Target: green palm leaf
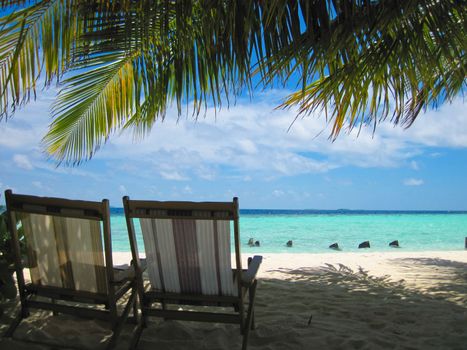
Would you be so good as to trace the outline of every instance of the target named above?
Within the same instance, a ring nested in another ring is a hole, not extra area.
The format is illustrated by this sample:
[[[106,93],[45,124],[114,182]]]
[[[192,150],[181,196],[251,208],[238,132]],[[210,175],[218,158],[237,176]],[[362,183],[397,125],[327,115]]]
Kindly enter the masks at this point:
[[[169,105],[174,101],[180,117],[184,105],[193,105],[193,115],[197,116],[208,106],[219,107],[246,88],[251,90],[252,81],[257,73],[263,87],[296,80],[298,89],[283,102],[282,108],[298,107],[298,117],[309,115],[312,111],[323,111],[333,126],[331,137],[336,137],[344,129],[372,123],[375,127],[381,119],[391,118],[394,123],[410,126],[423,108],[453,99],[465,86],[467,61],[465,54],[467,5],[465,0],[373,0],[273,0],[177,1],[173,0],[117,1],[106,0],[58,1],[9,1],[0,3],[5,8],[20,6],[20,10],[0,18],[0,74],[1,92],[0,115],[28,100],[43,66],[47,85],[55,78],[64,85],[53,108],[54,120],[44,141],[48,153],[59,162],[74,164],[91,157],[116,130],[133,129],[137,138],[145,135],[157,121],[163,119]]]
[[[216,11],[221,11],[227,22],[232,21],[226,8],[214,6],[213,11],[207,11],[201,6],[182,6],[177,2],[164,2],[167,7],[141,8],[142,3],[136,3],[119,17],[114,12],[100,11],[98,16],[87,18],[80,44],[74,51],[73,70],[80,72],[63,82],[64,86],[53,109],[54,121],[44,140],[47,152],[60,162],[75,164],[92,156],[113,131],[122,128],[132,128],[138,138],[149,131],[157,119],[163,119],[167,108],[171,101],[176,101],[180,116],[184,103],[193,103],[195,116],[199,114],[208,101],[216,106],[222,104],[222,94],[232,89],[238,91],[243,83],[248,84],[249,64],[239,65],[235,61],[236,54],[232,52],[231,38],[227,37],[221,41],[217,40],[225,30],[226,22],[220,23],[217,28],[205,26],[219,15]],[[221,50],[212,50],[216,44]],[[238,45],[236,50],[246,50]],[[223,62],[226,66],[220,66],[218,62]]]
[[[409,1],[388,7],[388,2],[376,2],[369,7],[353,7],[346,12],[353,17],[348,21],[338,16],[331,21],[326,39],[317,44],[313,35],[301,37],[298,42],[292,41],[266,63],[273,67],[266,73],[270,77],[270,72],[287,69],[296,70],[302,69],[302,89],[288,97],[281,107],[288,108],[298,104],[300,115],[305,116],[316,110],[323,110],[334,125],[331,136],[336,137],[345,125],[351,128],[362,123],[372,123],[390,116],[394,123],[402,123],[409,127],[424,107],[451,99],[465,87],[467,60],[464,53],[467,46],[465,31],[466,21],[465,3],[454,1]],[[291,68],[291,57],[295,59],[295,66]],[[310,76],[315,80],[308,83]]]
[[[134,84],[133,61],[137,55],[127,56],[122,52],[114,52],[92,59],[98,67],[75,75],[65,81],[66,88],[61,91],[59,100],[53,105],[54,120],[44,140],[48,154],[53,154],[58,161],[70,160],[77,164],[84,159],[90,158],[99,147],[102,139],[106,138],[124,123],[128,116],[139,101],[139,96],[135,93]]]
[[[35,97],[37,82],[42,73],[46,85],[50,84],[54,78],[57,78],[64,73],[70,60],[70,52],[80,28],[79,23],[76,19],[75,10],[70,0],[53,0],[49,1],[7,1],[1,4],[5,6],[20,7],[0,18],[0,120],[13,113],[16,107],[29,101],[32,93]],[[24,4],[32,4],[28,7],[24,7]]]

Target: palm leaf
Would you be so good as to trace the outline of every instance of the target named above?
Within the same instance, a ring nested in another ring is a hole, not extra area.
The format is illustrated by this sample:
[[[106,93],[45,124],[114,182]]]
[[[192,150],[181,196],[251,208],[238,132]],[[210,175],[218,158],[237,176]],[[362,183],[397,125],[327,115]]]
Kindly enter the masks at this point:
[[[74,52],[73,69],[80,73],[64,81],[64,86],[53,109],[54,121],[44,140],[47,152],[60,162],[75,164],[92,156],[113,131],[121,127],[134,129],[135,136],[140,137],[147,133],[158,118],[163,119],[169,103],[175,100],[180,116],[184,103],[192,103],[195,117],[210,103],[216,106],[222,104],[222,95],[232,89],[239,92],[244,83],[248,84],[249,64],[235,62],[237,55],[247,55],[249,61],[251,48],[247,46],[248,41],[239,33],[223,38],[226,26],[232,26],[229,10],[213,2],[211,12],[200,6],[183,6],[178,2],[157,2],[166,6],[144,8],[141,3],[134,3],[133,8],[118,15],[113,11],[97,11],[98,15],[84,17],[86,22],[81,39]],[[222,22],[215,28],[206,26],[217,16],[220,11],[227,22]],[[235,47],[238,52],[233,52],[232,40],[237,40]],[[121,76],[125,76],[125,82],[121,83]],[[239,18],[234,16],[234,21],[239,22]],[[130,56],[132,60],[123,64]],[[214,50],[215,45],[220,49]]]
[[[35,96],[38,80],[42,73],[46,85],[50,84],[54,78],[57,78],[65,72],[70,60],[70,52],[80,28],[79,23],[76,19],[76,13],[71,0],[53,0],[49,1],[3,1],[2,6],[14,6],[18,8],[0,18],[0,119],[13,113],[16,107],[30,100],[31,94]],[[29,2],[30,6],[24,7]]]
[[[2,89],[0,113],[6,114],[8,110],[27,100],[34,91],[42,61],[47,84],[55,77],[65,85],[53,109],[54,120],[44,142],[50,155],[60,162],[75,164],[91,157],[113,132],[126,128],[133,129],[138,137],[145,135],[157,120],[163,119],[169,105],[174,101],[180,117],[184,105],[192,105],[195,118],[208,106],[219,108],[246,88],[250,90],[257,73],[264,87],[297,80],[297,91],[287,98],[280,107],[287,108],[298,106],[298,117],[309,115],[312,111],[323,111],[333,126],[331,137],[336,137],[343,129],[371,123],[375,126],[382,119],[391,118],[394,123],[409,126],[424,108],[453,99],[465,86],[467,60],[466,55],[466,0],[373,0],[263,0],[186,1],[164,0],[129,1],[91,0],[71,1],[9,1],[1,3],[3,7],[20,6],[21,10],[0,19],[0,80]]]
[[[133,62],[137,53],[132,56],[127,56],[123,53],[117,51],[90,60],[89,64],[93,64],[98,67],[75,75],[65,81],[66,87],[61,91],[59,100],[53,105],[53,113],[56,117],[51,125],[48,134],[43,138],[48,153],[53,154],[58,161],[71,160],[76,164],[82,160],[91,157],[101,144],[101,140],[106,138],[116,129],[120,127],[139,100],[139,96],[135,94],[134,83]]]
[[[267,62],[269,69],[266,75],[271,79],[273,72],[289,68],[294,59],[296,63],[292,70],[303,69],[302,81],[303,88],[287,98],[281,107],[299,106],[299,115],[305,116],[316,110],[324,111],[334,124],[331,136],[335,138],[346,124],[350,129],[362,123],[372,123],[390,116],[394,123],[410,126],[423,108],[450,99],[460,92],[465,84],[467,61],[464,50],[467,45],[465,32],[466,20],[465,3],[454,1],[407,1],[402,4],[394,3],[392,7],[386,2],[375,3],[369,7],[355,7],[337,14],[331,23],[327,40],[316,43],[315,33],[309,35],[303,34],[298,42],[292,41]],[[345,20],[349,13],[353,16],[350,20]],[[310,76],[315,80],[307,83]]]

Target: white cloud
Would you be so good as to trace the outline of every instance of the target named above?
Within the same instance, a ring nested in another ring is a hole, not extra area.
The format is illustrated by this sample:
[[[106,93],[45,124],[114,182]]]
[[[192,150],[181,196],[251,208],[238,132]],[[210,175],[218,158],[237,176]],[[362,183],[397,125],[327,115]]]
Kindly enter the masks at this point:
[[[285,195],[285,192],[281,190],[274,190],[272,193],[273,196],[277,197],[281,197]]]
[[[40,181],[32,181],[31,183],[34,187],[40,191],[40,193],[48,193],[46,194],[54,193],[54,190],[42,182]]]
[[[237,142],[239,146],[240,150],[248,154],[254,154],[258,153],[258,150],[254,142],[248,139],[242,139],[244,140],[240,140]]]
[[[162,177],[163,178],[167,180],[181,181],[185,181],[189,179],[188,178],[176,171],[160,171],[159,173]]]
[[[419,166],[418,162],[417,162],[414,160],[413,159],[410,163],[410,168],[413,170],[419,171],[417,170],[419,170]]]
[[[194,169],[196,175],[200,178],[205,180],[212,181],[216,179],[217,174],[215,170],[207,166],[199,165],[198,166],[195,170]]]
[[[286,132],[295,116],[295,111],[274,110],[277,101],[258,100],[252,103],[239,103],[228,110],[223,110],[215,116],[212,110],[207,111],[206,117],[195,122],[188,118],[177,121],[175,115],[169,111],[165,122],[156,124],[150,135],[141,142],[135,144],[129,132],[111,139],[110,143],[96,157],[104,159],[123,157],[147,164],[147,176],[152,176],[155,170],[165,179],[181,181],[193,176],[211,181],[225,171],[246,175],[252,172],[268,178],[301,174],[326,172],[343,166],[370,167],[399,167],[408,164],[414,171],[420,165],[412,158],[423,154],[425,147],[467,147],[467,119],[464,115],[462,102],[459,98],[453,104],[442,106],[440,110],[427,112],[408,130],[394,126],[388,122],[380,124],[375,135],[371,127],[363,127],[357,137],[357,130],[341,135],[334,143],[328,139],[329,129],[323,131],[325,120],[316,116],[296,120],[291,130]],[[137,168],[140,175],[143,168],[140,164]]]
[[[344,166],[371,168],[408,166],[415,171],[420,165],[412,158],[425,154],[437,154],[431,147],[467,148],[467,121],[464,102],[459,98],[435,111],[431,110],[420,116],[412,127],[407,130],[394,126],[388,122],[380,124],[374,135],[371,127],[363,127],[357,137],[358,129],[342,135],[333,143],[328,139],[329,133],[325,119],[316,114],[306,118],[297,119],[289,131],[289,127],[296,115],[294,110],[274,110],[286,91],[275,90],[273,96],[259,93],[253,102],[238,101],[236,105],[218,112],[216,116],[213,110],[208,110],[205,117],[195,121],[190,118],[177,120],[175,109],[169,110],[165,122],[156,123],[151,133],[141,142],[135,143],[130,132],[125,132],[118,136],[113,136],[109,141],[96,155],[96,159],[103,161],[113,169],[124,169],[125,173],[147,178],[158,176],[166,180],[183,181],[195,178],[211,181],[232,176],[249,181],[251,173],[265,180],[310,173],[325,173]],[[44,154],[40,152],[40,141],[49,122],[46,104],[50,102],[50,97],[40,104],[39,117],[32,108],[37,104],[31,103],[23,113],[0,126],[0,145],[7,149],[15,150],[14,164],[26,170],[37,168],[49,171],[91,177],[95,180],[105,180],[106,174],[80,169],[57,168],[45,159]]]
[[[39,189],[43,189],[44,188],[43,184],[39,181],[32,181],[32,185],[37,188]]]
[[[125,186],[123,185],[119,185],[119,188],[118,189],[120,193],[125,195],[127,194],[127,190]]]
[[[13,157],[13,161],[17,167],[18,167],[25,170],[30,170],[34,169],[34,167],[27,156],[22,154],[15,154]]]
[[[12,126],[13,121],[9,121],[0,126],[0,133],[2,136],[0,139],[0,146],[11,149],[16,150],[22,150],[26,148],[32,149],[38,147],[42,136],[43,136],[46,129],[42,127],[33,128],[29,125],[25,126],[21,126],[17,124]]]
[[[406,186],[420,186],[424,184],[424,180],[420,179],[412,178],[408,178],[403,181],[403,184]]]
[[[433,147],[442,147],[463,148],[467,147],[467,122],[466,105],[460,96],[451,103],[447,103],[437,110],[431,110],[426,113],[419,116],[412,127],[406,130],[406,136],[411,142]]]
[[[50,122],[49,116],[50,106],[51,102],[55,99],[56,89],[52,88],[41,92],[37,100],[33,101],[19,109],[14,116],[6,122],[0,123],[0,146],[21,152],[26,149],[28,152],[33,149],[39,149],[41,140],[45,133]]]

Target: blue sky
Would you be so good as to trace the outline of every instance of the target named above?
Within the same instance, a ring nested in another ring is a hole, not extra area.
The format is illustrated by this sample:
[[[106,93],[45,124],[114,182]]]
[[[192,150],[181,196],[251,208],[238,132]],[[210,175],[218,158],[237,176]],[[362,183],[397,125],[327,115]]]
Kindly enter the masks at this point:
[[[239,196],[241,208],[389,209],[408,210],[467,210],[467,187],[465,180],[467,165],[467,112],[462,98],[422,114],[409,130],[388,123],[381,123],[373,136],[372,128],[363,128],[357,138],[357,130],[343,134],[333,143],[328,138],[329,133],[324,116],[316,114],[297,121],[288,133],[287,130],[295,115],[294,111],[273,110],[286,95],[288,91],[277,89],[255,94],[253,99],[239,99],[235,105],[223,109],[216,114],[209,109],[205,117],[195,121],[190,117],[183,117],[177,122],[176,110],[170,110],[164,123],[156,123],[150,135],[135,143],[131,133],[115,134],[92,160],[76,168],[56,167],[43,152],[40,142],[50,121],[49,108],[54,96],[54,90],[38,93],[38,99],[20,110],[7,122],[0,122],[0,190],[10,188],[19,193],[95,200],[110,198],[112,206],[121,207],[121,196],[128,195],[135,199],[222,201]]]

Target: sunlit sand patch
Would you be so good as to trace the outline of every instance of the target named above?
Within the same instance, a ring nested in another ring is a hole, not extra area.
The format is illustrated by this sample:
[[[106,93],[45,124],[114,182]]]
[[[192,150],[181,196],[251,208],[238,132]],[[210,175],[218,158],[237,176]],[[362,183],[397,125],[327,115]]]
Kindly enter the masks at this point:
[[[363,349],[392,349],[396,348],[417,349],[463,349],[467,341],[467,258],[462,250],[457,252],[387,253],[280,254],[266,254],[261,272],[256,305],[257,329],[250,334],[249,349]],[[2,340],[0,347],[7,349],[50,349],[41,345],[34,346],[29,341],[39,340],[66,347],[90,349],[103,348],[109,334],[105,324],[63,316],[52,316],[46,313],[33,312],[32,317],[21,325],[15,336],[15,340]],[[166,321],[151,318],[140,340],[138,349],[240,349],[241,339],[238,327],[229,325],[190,322]],[[128,253],[115,253],[116,263],[125,263],[130,258]],[[128,330],[120,339],[118,349],[126,349],[129,336]],[[4,330],[7,316],[2,321]]]

